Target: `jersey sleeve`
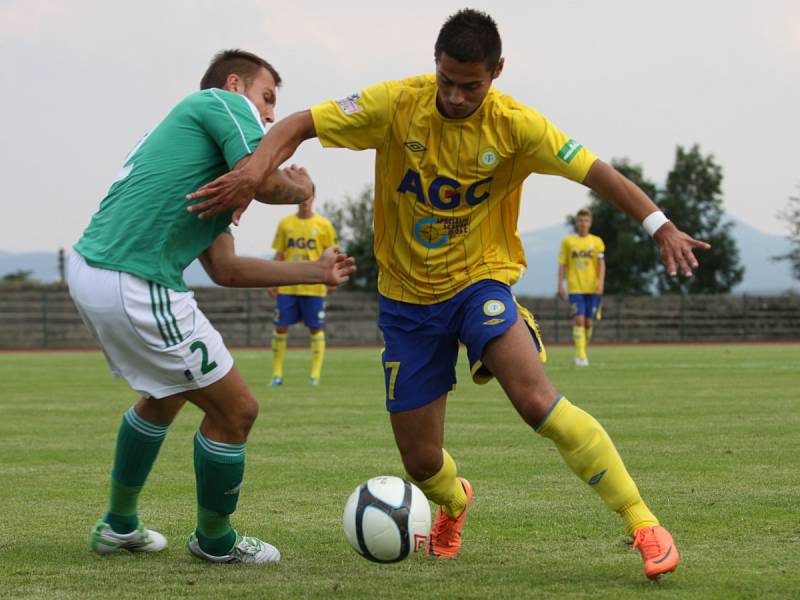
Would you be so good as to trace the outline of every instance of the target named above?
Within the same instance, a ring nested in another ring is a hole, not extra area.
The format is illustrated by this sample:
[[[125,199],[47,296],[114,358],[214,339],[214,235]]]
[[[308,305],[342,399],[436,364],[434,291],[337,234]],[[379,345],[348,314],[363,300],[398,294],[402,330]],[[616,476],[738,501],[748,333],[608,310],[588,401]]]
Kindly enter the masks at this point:
[[[567,238],[564,238],[562,241],[558,258],[558,264],[562,265],[566,265],[567,261],[568,253],[568,249]]]
[[[604,259],[604,255],[606,248],[603,240],[599,237],[597,238],[598,242],[598,251],[597,255],[598,259]]]
[[[391,87],[389,81],[365,88],[360,92],[339,100],[330,100],[312,107],[311,112],[318,138],[323,146],[361,150],[379,147],[386,137],[390,123]]]
[[[519,144],[519,155],[529,172],[561,176],[579,182],[584,180],[590,168],[597,158],[593,153],[579,143],[562,132],[550,121],[534,110],[526,107],[515,121],[516,136]]]
[[[239,160],[253,153],[264,134],[264,130],[262,126],[256,110],[244,96],[216,89],[211,89],[203,115],[203,125],[210,136],[222,151],[229,168],[233,168]]]

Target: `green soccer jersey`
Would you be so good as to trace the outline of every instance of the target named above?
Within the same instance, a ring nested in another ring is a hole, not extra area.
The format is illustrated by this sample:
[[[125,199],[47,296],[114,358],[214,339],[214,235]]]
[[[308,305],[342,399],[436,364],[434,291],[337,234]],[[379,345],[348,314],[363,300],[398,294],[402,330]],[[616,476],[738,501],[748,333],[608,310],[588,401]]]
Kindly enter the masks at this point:
[[[209,89],[191,95],[178,104],[160,124],[140,141],[127,158],[119,174],[75,248],[91,266],[129,273],[179,291],[187,290],[182,273],[230,224],[231,211],[203,221],[187,211],[186,195],[231,169],[240,159],[254,152],[265,132],[255,107],[245,96],[217,89]]]

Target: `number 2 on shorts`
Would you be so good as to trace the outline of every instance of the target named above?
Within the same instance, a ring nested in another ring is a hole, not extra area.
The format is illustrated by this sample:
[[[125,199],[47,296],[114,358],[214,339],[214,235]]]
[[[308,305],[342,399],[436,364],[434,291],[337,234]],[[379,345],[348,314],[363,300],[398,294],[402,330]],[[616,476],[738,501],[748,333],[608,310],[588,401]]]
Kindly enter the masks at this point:
[[[213,361],[209,363],[208,358],[208,350],[205,344],[201,341],[195,341],[190,345],[190,350],[193,354],[197,350],[201,351],[202,358],[201,365],[201,373],[204,375],[208,373],[218,366],[216,362]]]

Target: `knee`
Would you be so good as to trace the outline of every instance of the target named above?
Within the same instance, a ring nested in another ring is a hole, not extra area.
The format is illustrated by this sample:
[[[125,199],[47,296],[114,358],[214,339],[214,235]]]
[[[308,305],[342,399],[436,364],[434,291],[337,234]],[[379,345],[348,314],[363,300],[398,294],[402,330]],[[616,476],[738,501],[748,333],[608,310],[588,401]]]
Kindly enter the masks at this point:
[[[545,416],[555,400],[557,395],[554,390],[539,387],[531,386],[524,389],[515,399],[513,403],[517,411],[523,419],[530,427],[535,428]]]
[[[259,409],[259,405],[256,399],[248,389],[242,395],[239,403],[240,407],[238,411],[238,419],[242,434],[246,437],[258,417]]]
[[[442,453],[440,448],[430,448],[414,452],[402,454],[402,458],[405,470],[415,481],[424,481],[431,478],[441,470],[442,464]]]
[[[244,390],[239,393],[234,402],[231,402],[230,410],[226,411],[224,418],[225,419],[224,428],[231,435],[245,440],[257,418],[259,411],[259,406],[258,402],[249,390]]]

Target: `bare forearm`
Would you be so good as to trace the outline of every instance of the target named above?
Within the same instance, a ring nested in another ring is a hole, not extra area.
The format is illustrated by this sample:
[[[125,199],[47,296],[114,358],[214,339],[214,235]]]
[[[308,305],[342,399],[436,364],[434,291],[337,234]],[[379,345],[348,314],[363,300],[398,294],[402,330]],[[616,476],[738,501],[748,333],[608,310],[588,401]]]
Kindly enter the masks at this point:
[[[558,270],[558,274],[557,285],[559,288],[562,287],[564,278],[564,265],[559,264]]]
[[[293,155],[300,143],[316,135],[310,111],[302,111],[293,114],[275,124],[260,142],[245,168],[254,173],[258,173],[262,178],[262,184],[259,189],[266,184],[269,176],[273,174],[280,165]]]
[[[261,182],[261,186],[256,192],[255,199],[261,203],[277,205],[282,204],[298,204],[304,201],[311,194],[311,190],[291,180],[284,172],[279,170],[274,172]]]
[[[641,189],[611,166],[600,160],[596,160],[583,182],[583,184],[596,192],[605,200],[611,203],[640,223],[650,214],[659,210],[653,202]]]
[[[274,287],[288,285],[324,283],[326,271],[317,261],[292,262],[269,260],[237,256],[227,262],[216,274],[215,282],[226,287]]]

